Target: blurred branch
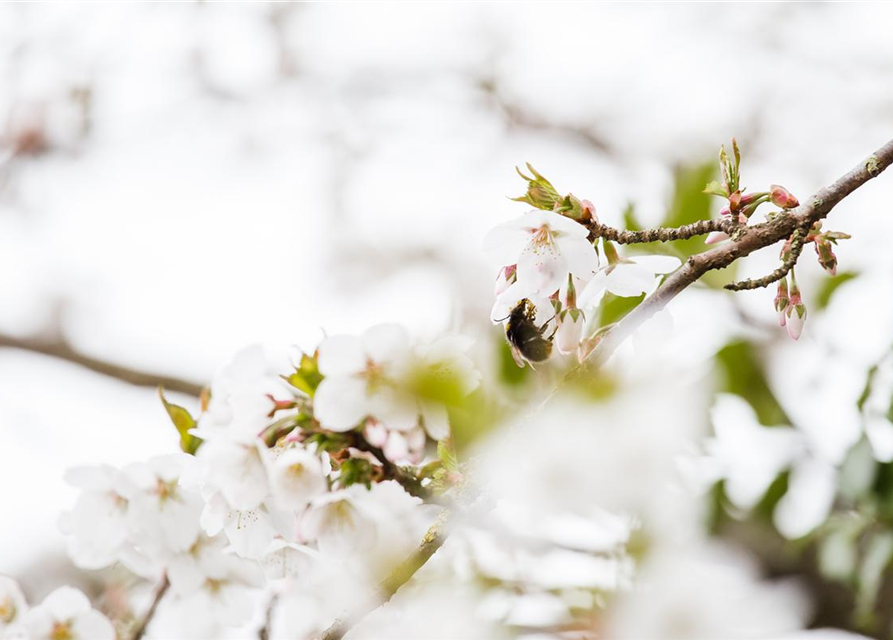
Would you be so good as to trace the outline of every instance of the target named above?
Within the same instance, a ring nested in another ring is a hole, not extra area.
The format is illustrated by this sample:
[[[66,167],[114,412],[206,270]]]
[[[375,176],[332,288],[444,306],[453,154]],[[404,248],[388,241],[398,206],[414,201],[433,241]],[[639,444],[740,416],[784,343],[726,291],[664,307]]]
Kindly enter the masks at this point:
[[[161,386],[168,390],[198,397],[201,393],[203,386],[195,382],[175,377],[147,372],[127,367],[93,357],[78,351],[63,337],[42,338],[38,337],[16,337],[11,335],[0,333],[0,348],[11,348],[40,354],[69,362],[109,377],[135,385],[155,388]]]
[[[814,223],[826,217],[837,204],[854,191],[880,174],[893,163],[893,139],[829,186],[821,189],[796,208],[783,213],[764,223],[739,228],[729,243],[690,257],[682,267],[673,273],[647,298],[612,328],[603,333],[598,343],[581,364],[568,373],[568,378],[576,378],[587,374],[604,362],[621,342],[686,288],[693,284],[709,271],[723,269],[753,252],[789,238],[795,230],[808,228]]]
[[[452,517],[452,511],[444,510],[427,532],[416,550],[403,562],[392,571],[379,586],[373,597],[354,611],[339,618],[318,636],[317,640],[339,640],[353,627],[367,615],[383,604],[389,601],[394,594],[415,575],[418,570],[424,565],[443,544],[447,536],[446,528]]]
[[[481,78],[477,86],[485,93],[491,104],[499,110],[510,127],[562,135],[575,139],[603,153],[608,153],[612,151],[610,144],[591,127],[554,122],[529,111],[518,105],[508,101],[493,77]]]
[[[161,601],[168,590],[170,583],[166,575],[155,592],[152,603],[131,636],[131,640],[141,640]]]

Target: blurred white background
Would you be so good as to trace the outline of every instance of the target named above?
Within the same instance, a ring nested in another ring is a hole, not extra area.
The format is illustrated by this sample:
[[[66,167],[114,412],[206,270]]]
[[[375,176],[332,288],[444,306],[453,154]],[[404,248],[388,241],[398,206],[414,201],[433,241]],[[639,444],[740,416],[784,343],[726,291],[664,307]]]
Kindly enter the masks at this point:
[[[0,4],[0,332],[21,337],[59,329],[76,348],[97,358],[203,382],[240,347],[255,342],[313,347],[324,332],[357,331],[379,321],[399,321],[423,337],[453,329],[486,336],[494,270],[484,262],[480,239],[491,226],[525,210],[507,199],[524,191],[513,167],[530,161],[562,190],[593,200],[603,221],[619,225],[625,203],[634,201],[642,221],[659,222],[672,192],[674,165],[708,160],[734,134],[742,145],[744,184],[754,189],[778,181],[802,199],[838,176],[890,138],[893,127],[893,8],[886,4],[397,4],[48,4]],[[62,481],[63,468],[78,463],[122,463],[172,449],[176,438],[152,389],[133,387],[44,356],[4,348],[0,353],[0,572],[19,576],[46,554],[63,552],[55,520],[74,494]],[[818,432],[831,457],[859,434],[854,404],[867,367],[893,341],[893,253],[888,248],[893,222],[893,180],[886,176],[854,194],[834,211],[827,226],[854,235],[838,249],[841,268],[863,273],[842,289],[825,315],[815,314],[797,345],[780,334],[773,350],[773,380],[790,380],[778,391],[787,413]],[[738,310],[762,323],[773,323],[772,290],[737,295],[691,290],[670,306],[677,325],[670,349],[680,370],[697,368],[731,333],[744,330]],[[771,270],[777,257],[770,250],[749,260],[739,273],[751,277]],[[807,302],[823,275],[811,259],[799,275]]]

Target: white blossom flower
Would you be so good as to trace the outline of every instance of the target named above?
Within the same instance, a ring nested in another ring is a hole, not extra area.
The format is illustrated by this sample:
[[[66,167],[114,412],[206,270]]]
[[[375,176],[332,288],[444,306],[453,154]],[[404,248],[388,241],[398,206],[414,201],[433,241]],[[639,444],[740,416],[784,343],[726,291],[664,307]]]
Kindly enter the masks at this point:
[[[571,309],[561,315],[555,335],[555,340],[556,346],[559,352],[564,355],[568,355],[574,353],[577,349],[582,338],[585,319],[583,312],[578,309]]]
[[[356,499],[359,491],[366,491],[365,487],[354,485],[346,490],[329,493],[316,500],[309,511],[305,513],[301,521],[302,534],[308,539],[316,541],[321,552],[326,555],[344,556],[367,551],[373,544],[377,535],[374,521],[357,506]]]
[[[314,398],[314,414],[324,428],[342,432],[356,428],[365,417],[373,416],[392,429],[403,430],[412,429],[418,422],[418,409],[395,384],[404,374],[411,355],[409,338],[404,329],[396,324],[383,324],[369,329],[361,337],[342,335],[326,338],[319,347],[319,370],[325,376],[316,391]]]
[[[64,585],[50,593],[41,604],[27,611],[23,617],[22,624],[28,640],[115,640],[116,634],[113,626],[105,616],[92,608],[89,600],[81,591]]]
[[[270,466],[270,475],[273,495],[278,505],[284,508],[294,510],[303,509],[314,499],[326,492],[328,487],[325,474],[320,459],[312,453],[300,447],[293,447],[283,451]]]
[[[543,296],[548,296],[558,290],[570,273],[586,278],[598,268],[598,255],[592,243],[588,241],[588,230],[582,225],[555,212],[535,210],[494,227],[484,239],[484,248],[501,265],[517,264],[516,275],[518,283]]]
[[[196,456],[200,466],[203,491],[214,490],[219,491],[233,510],[251,510],[261,504],[270,495],[270,487],[267,466],[265,462],[267,448],[257,437],[239,438],[227,434],[221,435],[213,435],[198,431],[206,439]]]
[[[599,303],[606,291],[620,297],[633,297],[643,293],[650,294],[657,287],[659,275],[672,272],[680,266],[681,261],[674,256],[650,255],[648,256],[636,256],[629,258],[622,258],[617,262],[602,269],[592,278],[579,295],[578,303],[580,307],[594,306]]]
[[[230,549],[239,556],[246,558],[257,559],[263,556],[273,539],[282,533],[276,525],[276,519],[268,506],[264,503],[252,510],[235,510],[230,507],[224,497],[218,492],[206,497],[205,507],[200,518],[200,524],[205,533],[212,536],[224,531],[230,543]]]
[[[24,595],[16,582],[8,577],[0,575],[0,638],[11,637],[18,632],[22,619],[28,608]]]
[[[171,555],[187,550],[194,544],[200,532],[201,496],[193,490],[181,485],[179,481],[184,465],[193,463],[195,459],[185,454],[173,454],[153,457],[147,461],[129,465],[121,471],[131,483],[132,491],[127,497],[129,501],[127,517],[132,539],[137,548],[150,557],[162,563],[167,561]]]
[[[801,628],[807,620],[809,609],[807,597],[791,583],[762,581],[750,560],[710,541],[700,540],[679,548],[673,547],[654,551],[646,559],[637,578],[636,588],[621,595],[611,608],[606,620],[605,637],[618,639],[681,640],[764,638],[780,638]]]
[[[59,527],[67,537],[68,553],[74,563],[80,568],[96,570],[109,566],[118,560],[122,550],[129,540],[129,528],[127,516],[129,501],[126,496],[133,495],[135,489],[129,479],[117,469],[107,465],[92,467],[74,467],[65,472],[66,483],[82,489],[73,509],[62,514]]]

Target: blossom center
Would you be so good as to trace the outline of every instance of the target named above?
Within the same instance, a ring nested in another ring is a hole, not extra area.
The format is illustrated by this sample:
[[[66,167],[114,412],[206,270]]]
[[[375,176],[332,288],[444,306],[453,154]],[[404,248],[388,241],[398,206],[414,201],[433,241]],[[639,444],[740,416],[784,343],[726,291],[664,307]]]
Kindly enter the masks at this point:
[[[545,224],[540,227],[531,229],[532,236],[532,242],[535,247],[541,247],[553,244],[553,235],[548,224]]]
[[[9,624],[15,617],[17,612],[15,604],[11,597],[8,596],[1,600],[0,601],[0,623]]]
[[[49,638],[52,640],[74,640],[75,637],[72,632],[71,628],[71,624],[70,620],[65,622],[54,622]]]

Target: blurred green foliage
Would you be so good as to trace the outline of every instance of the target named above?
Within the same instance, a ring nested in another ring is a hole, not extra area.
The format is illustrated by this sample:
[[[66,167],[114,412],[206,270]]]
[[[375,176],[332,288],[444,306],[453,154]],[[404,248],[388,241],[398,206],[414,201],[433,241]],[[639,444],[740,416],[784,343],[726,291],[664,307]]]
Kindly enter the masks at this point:
[[[737,340],[730,342],[717,352],[715,360],[719,374],[722,376],[718,389],[741,396],[753,407],[761,424],[768,426],[789,425],[791,421],[783,409],[769,386],[764,368],[758,350],[752,343],[745,340]]]

